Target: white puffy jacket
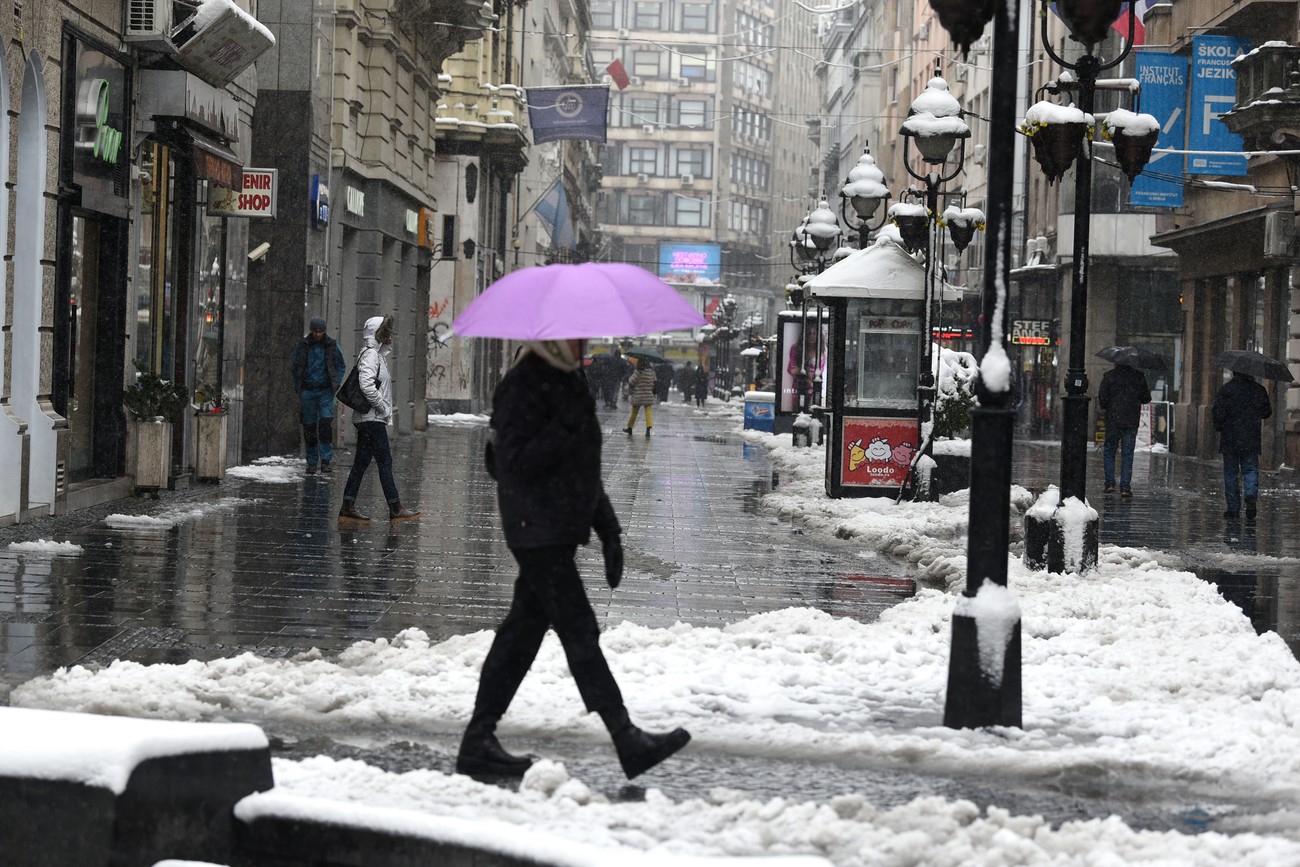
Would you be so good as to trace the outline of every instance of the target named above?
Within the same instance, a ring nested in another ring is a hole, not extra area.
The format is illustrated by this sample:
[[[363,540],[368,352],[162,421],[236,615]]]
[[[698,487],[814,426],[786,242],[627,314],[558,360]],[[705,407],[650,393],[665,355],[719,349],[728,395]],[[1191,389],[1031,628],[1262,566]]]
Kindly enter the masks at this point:
[[[371,405],[371,409],[364,414],[353,410],[353,423],[378,421],[391,426],[393,408],[392,385],[387,360],[392,346],[379,344],[374,336],[385,317],[370,317],[364,324],[363,337],[363,347],[357,363],[360,388]]]

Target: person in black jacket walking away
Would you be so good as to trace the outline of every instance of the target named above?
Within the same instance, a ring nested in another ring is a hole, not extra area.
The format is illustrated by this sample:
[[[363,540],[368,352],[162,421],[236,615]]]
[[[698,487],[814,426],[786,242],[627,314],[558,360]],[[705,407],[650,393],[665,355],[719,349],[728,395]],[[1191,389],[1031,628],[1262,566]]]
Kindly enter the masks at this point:
[[[1259,456],[1261,452],[1261,422],[1272,415],[1271,401],[1266,390],[1252,376],[1234,371],[1232,378],[1219,389],[1213,401],[1212,414],[1214,425],[1220,436],[1219,449],[1223,456],[1223,469],[1227,510],[1223,513],[1226,518],[1235,519],[1239,517],[1241,504],[1241,488],[1244,488],[1247,522],[1254,522],[1257,512],[1258,476]]]
[[[593,529],[603,544],[606,583],[617,589],[623,575],[622,531],[601,479],[601,431],[593,400],[586,387],[580,366],[585,340],[530,342],[494,392],[491,433],[485,457],[487,470],[497,480],[499,507],[506,543],[519,566],[512,603],[484,660],[473,711],[462,739],[456,765],[456,772],[472,776],[521,776],[536,759],[506,752],[494,733],[533,662],[548,629],[556,630],[586,709],[599,714],[611,736],[625,774],[631,779],[679,751],[691,738],[683,728],[660,734],[646,732],[631,723],[619,689],[599,645],[599,627],[574,560],[577,546],[588,544]]]
[[[1151,393],[1144,374],[1131,366],[1118,364],[1103,376],[1098,395],[1099,405],[1105,416],[1105,434],[1103,458],[1105,482],[1104,493],[1110,494],[1115,491],[1115,458],[1117,447],[1121,452],[1120,493],[1123,498],[1131,497],[1131,480],[1135,445],[1142,405],[1150,403]]]

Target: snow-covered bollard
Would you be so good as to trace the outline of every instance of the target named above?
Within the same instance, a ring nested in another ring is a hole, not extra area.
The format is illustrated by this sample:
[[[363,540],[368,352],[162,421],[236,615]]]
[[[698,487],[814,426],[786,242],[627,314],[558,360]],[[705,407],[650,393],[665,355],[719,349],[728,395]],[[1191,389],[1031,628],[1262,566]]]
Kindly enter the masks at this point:
[[[812,417],[807,413],[800,412],[792,424],[792,445],[795,447],[809,447],[812,443],[811,435],[812,431]]]
[[[1050,485],[1026,513],[1024,522],[1025,546],[1023,561],[1027,568],[1036,570],[1045,568],[1048,572],[1080,574],[1093,568],[1096,562],[1098,523],[1098,513],[1084,501],[1070,497],[1061,502],[1059,488]]]

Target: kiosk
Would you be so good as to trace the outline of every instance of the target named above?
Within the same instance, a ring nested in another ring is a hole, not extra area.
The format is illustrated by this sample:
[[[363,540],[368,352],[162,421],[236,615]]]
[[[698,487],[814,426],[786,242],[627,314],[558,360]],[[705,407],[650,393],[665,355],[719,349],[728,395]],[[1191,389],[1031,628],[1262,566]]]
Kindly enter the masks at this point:
[[[874,245],[854,253],[807,281],[809,296],[825,304],[830,312],[828,352],[826,493],[831,497],[897,496],[908,483],[914,455],[922,446],[920,383],[926,374],[932,382],[931,341],[924,336],[927,273],[925,267],[891,240],[882,237]],[[962,298],[959,290],[945,284],[941,300],[957,302]]]

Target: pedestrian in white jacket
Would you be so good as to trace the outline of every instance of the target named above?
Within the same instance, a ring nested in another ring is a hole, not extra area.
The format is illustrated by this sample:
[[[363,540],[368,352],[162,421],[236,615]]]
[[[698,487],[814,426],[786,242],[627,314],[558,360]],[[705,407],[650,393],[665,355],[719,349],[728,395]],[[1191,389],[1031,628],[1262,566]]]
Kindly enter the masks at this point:
[[[393,410],[392,386],[387,360],[391,350],[393,331],[391,316],[376,317],[366,320],[363,332],[363,347],[357,362],[359,386],[372,407],[366,412],[353,411],[353,421],[357,434],[357,446],[353,464],[345,486],[342,506],[339,515],[340,521],[367,522],[371,519],[358,511],[355,504],[365,472],[373,458],[377,465],[381,484],[389,509],[389,520],[393,523],[419,517],[420,513],[403,508],[392,470],[392,458],[387,429],[392,422]]]

